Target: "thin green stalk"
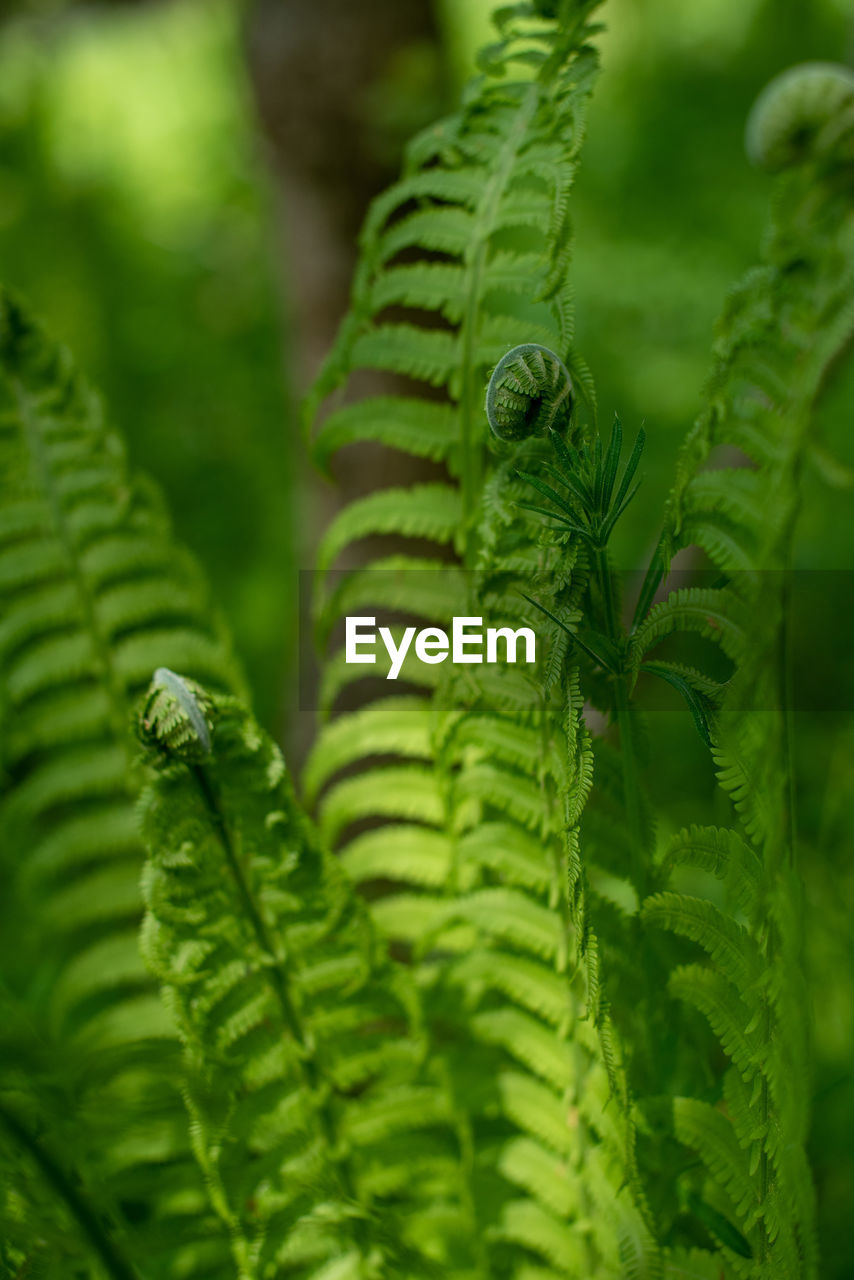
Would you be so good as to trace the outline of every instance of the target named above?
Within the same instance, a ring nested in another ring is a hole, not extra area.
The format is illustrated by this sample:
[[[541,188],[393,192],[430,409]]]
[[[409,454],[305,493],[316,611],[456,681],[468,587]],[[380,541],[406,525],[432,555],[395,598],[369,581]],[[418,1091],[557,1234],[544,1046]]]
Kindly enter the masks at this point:
[[[461,391],[459,400],[462,451],[461,484],[465,533],[464,564],[471,569],[475,548],[473,518],[481,485],[483,447],[481,442],[482,408],[481,368],[477,360],[478,324],[481,311],[483,283],[489,247],[489,237],[504,190],[513,172],[515,158],[535,110],[537,99],[536,87],[532,85],[520,107],[507,139],[499,165],[488,181],[477,214],[478,229],[473,240],[473,247],[466,259],[466,304],[461,331]]]
[[[570,1021],[560,1034],[569,1044],[574,1064],[574,1083],[572,1097],[566,1099],[567,1108],[573,1108],[578,1118],[573,1164],[577,1172],[583,1168],[586,1149],[591,1145],[589,1127],[581,1112],[581,1083],[590,1067],[589,1057],[574,1033],[579,1016],[579,1001],[571,985],[578,971],[578,945],[574,938],[578,932],[569,898],[570,876],[567,857],[555,849],[555,834],[565,827],[556,809],[554,789],[547,786],[547,763],[550,751],[549,734],[548,701],[541,695],[540,743],[542,755],[541,788],[544,804],[544,820],[540,830],[544,846],[553,849],[552,865],[553,882],[557,889],[557,906],[560,916],[566,955],[557,957],[557,972],[563,960],[571,1004]],[[579,1236],[584,1274],[592,1274],[595,1261],[593,1249],[586,1233],[580,1231]],[[588,1217],[594,1211],[587,1188],[580,1179],[580,1217]],[[575,950],[574,973],[567,969],[570,945]],[[569,711],[572,715],[571,694],[568,694]]]
[[[318,1114],[323,1135],[339,1173],[343,1194],[355,1204],[359,1202],[349,1160],[335,1158],[337,1139],[335,1124],[320,1073],[310,1051],[310,1044],[290,996],[282,960],[256,905],[238,858],[225,815],[215,789],[203,767],[195,764],[192,769],[213,824],[218,833],[228,865],[258,944],[272,962],[268,970],[288,1030],[302,1050],[301,1065],[306,1081],[311,1089],[320,1093],[322,1099]],[[361,1248],[365,1245],[364,1224],[357,1219],[353,1227],[356,1242]]]
[[[616,606],[611,569],[606,550],[603,546],[596,549],[596,569],[604,604],[606,625],[608,638],[615,644],[619,644],[622,637],[622,626],[618,627]]]
[[[613,677],[615,717],[619,733],[623,780],[624,800],[631,843],[631,876],[640,900],[645,896],[646,871],[644,855],[642,812],[638,764],[636,755],[627,676],[621,671]],[[625,640],[624,628],[618,619],[612,572],[605,547],[596,551],[596,569],[604,605],[606,629],[609,640],[618,648],[622,648]]]
[[[634,739],[630,703],[625,675],[618,675],[614,680],[616,718],[620,739],[624,797],[631,842],[631,875],[641,902],[646,895],[646,871],[643,844],[643,831],[639,776]]]
[[[303,1031],[288,992],[286,976],[282,971],[281,960],[254,901],[235,850],[229,829],[217,795],[204,769],[196,764],[191,768],[201,791],[204,801],[225,853],[228,866],[259,946],[273,961],[269,971],[284,1020],[290,1033],[303,1050],[307,1049]],[[305,1066],[314,1069],[310,1059],[305,1059]]]

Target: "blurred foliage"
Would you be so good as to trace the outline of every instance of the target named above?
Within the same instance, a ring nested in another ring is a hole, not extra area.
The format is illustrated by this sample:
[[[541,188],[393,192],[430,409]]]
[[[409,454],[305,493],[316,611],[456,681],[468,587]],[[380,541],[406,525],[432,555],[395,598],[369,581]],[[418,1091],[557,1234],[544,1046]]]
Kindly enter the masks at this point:
[[[167,494],[178,535],[198,552],[238,641],[264,722],[277,724],[290,649],[292,552],[286,402],[282,373],[281,338],[265,176],[258,160],[236,8],[225,0],[183,0],[181,4],[89,9],[11,22],[0,34],[0,271],[5,282],[21,290],[57,334],[78,352],[82,366],[106,392],[108,411],[127,436],[133,463],[156,475]]]
[[[751,260],[768,194],[768,179],[750,169],[743,150],[744,120],[759,88],[779,69],[807,58],[843,60],[849,49],[854,6],[829,3],[789,3],[784,0],[696,0],[691,6],[665,0],[643,6],[612,0],[604,51],[605,71],[591,116],[589,137],[576,195],[578,336],[598,380],[603,420],[619,409],[631,426],[634,413],[644,419],[648,435],[644,499],[628,513],[615,549],[626,567],[636,567],[648,550],[679,440],[697,413],[716,313],[732,282]],[[851,1136],[854,1131],[854,1024],[851,1013],[854,972],[850,922],[854,893],[850,865],[851,819],[840,812],[840,791],[851,787],[851,705],[846,714],[801,713],[798,726],[803,862],[811,911],[807,932],[815,995],[816,1087],[812,1156],[816,1173],[824,1275],[840,1280],[853,1274],[854,1258],[847,1225],[854,1184]],[[798,533],[795,564],[812,569],[854,569],[854,538],[850,487],[831,488],[813,472]],[[676,826],[702,800],[703,774],[696,748],[680,730],[677,715],[650,715],[656,760],[665,764],[656,783]],[[822,414],[828,448],[850,467],[854,460],[850,423],[854,391],[854,363],[850,359],[825,398]],[[826,580],[838,625],[822,633],[823,675],[850,667],[850,575]],[[809,663],[809,649],[800,648],[800,659]]]
[[[716,312],[732,283],[751,261],[768,193],[768,179],[750,169],[743,148],[744,121],[758,90],[780,68],[810,58],[844,60],[850,51],[854,6],[813,0],[808,4],[786,0],[660,0],[641,6],[626,0],[611,0],[603,57],[605,70],[590,119],[589,136],[576,194],[578,341],[597,376],[603,420],[618,410],[632,428],[639,414],[648,433],[643,500],[630,509],[614,549],[627,567],[636,567],[645,556],[671,476],[674,451],[697,412]],[[854,1131],[854,1022],[851,1015],[854,973],[850,920],[854,897],[850,860],[851,818],[840,811],[840,791],[851,790],[851,705],[845,714],[801,713],[798,727],[802,852],[810,911],[807,933],[815,997],[816,1094],[812,1150],[817,1186],[824,1276],[839,1280],[854,1273],[848,1218],[854,1190],[851,1135]],[[850,488],[831,488],[816,473],[810,474],[795,554],[799,567],[854,569],[854,532]],[[680,730],[677,715],[650,715],[656,761],[666,764],[656,783],[676,826],[702,800],[703,774],[696,748]],[[850,467],[854,461],[850,424],[854,392],[854,363],[849,359],[825,398],[822,414],[828,448]],[[825,581],[838,623],[822,633],[823,676],[850,668],[852,611],[849,575]],[[810,662],[809,648],[800,648],[801,661]]]

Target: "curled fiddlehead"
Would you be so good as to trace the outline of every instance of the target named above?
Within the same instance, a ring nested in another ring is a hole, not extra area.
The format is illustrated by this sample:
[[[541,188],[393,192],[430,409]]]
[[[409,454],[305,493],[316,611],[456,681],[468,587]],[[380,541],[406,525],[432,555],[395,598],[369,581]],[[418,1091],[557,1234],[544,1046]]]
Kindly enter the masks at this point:
[[[551,349],[531,342],[514,347],[503,356],[494,369],[488,384],[486,398],[486,413],[492,433],[502,441],[514,443],[536,436],[545,435],[550,428],[560,429],[570,420],[573,404],[573,389],[571,377],[565,365]]]
[[[211,726],[213,715],[213,705],[209,696],[200,685],[165,668],[158,668],[154,673],[139,716],[139,732],[144,745],[159,749],[168,755],[188,763],[204,761],[211,753]]]
[[[778,172],[804,159],[810,152],[821,153],[831,150],[837,140],[839,127],[850,116],[854,126],[854,70],[838,63],[810,62],[791,67],[773,79],[759,95],[749,115],[745,136],[747,154],[752,163],[771,172]]]

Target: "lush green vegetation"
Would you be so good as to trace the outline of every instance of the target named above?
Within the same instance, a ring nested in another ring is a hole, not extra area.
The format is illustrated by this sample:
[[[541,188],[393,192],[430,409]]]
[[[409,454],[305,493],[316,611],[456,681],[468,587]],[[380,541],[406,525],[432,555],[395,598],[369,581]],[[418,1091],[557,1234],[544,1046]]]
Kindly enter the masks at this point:
[[[847,566],[851,446],[845,435],[854,318],[854,72],[838,64],[806,65],[773,82],[751,112],[746,146],[758,173],[730,203],[681,175],[687,213],[708,219],[681,267],[670,260],[660,203],[666,140],[647,136],[616,174],[601,168],[621,116],[611,89],[595,141],[601,44],[620,63],[620,6],[603,37],[601,0],[534,0],[505,7],[460,108],[412,139],[398,180],[372,204],[364,227],[350,310],[305,406],[306,440],[321,469],[340,467],[367,442],[409,460],[396,480],[343,507],[323,536],[314,577],[314,628],[321,656],[320,729],[299,780],[256,718],[221,615],[235,613],[236,561],[219,572],[228,514],[201,499],[180,530],[212,564],[218,602],[172,531],[160,493],[126,464],[123,445],[64,351],[8,292],[0,309],[0,706],[4,894],[0,903],[0,1270],[4,1276],[415,1278],[807,1280],[851,1271],[845,1208],[854,1173],[846,1141],[854,1119],[846,788],[851,770],[845,623],[851,606],[825,578],[805,621],[797,571]],[[342,661],[342,617],[383,612],[395,637],[406,622],[445,627],[455,614],[538,631],[537,667],[426,665],[406,659],[397,685]],[[288,590],[271,579],[275,538],[248,575],[277,601],[236,622],[267,726],[275,721],[274,676],[257,672],[260,628]],[[684,65],[659,100],[675,133],[696,122],[730,156],[744,131],[677,88]],[[609,222],[633,162],[651,229]],[[137,452],[181,507],[179,479],[165,439]],[[705,391],[694,382],[694,327],[719,310]],[[216,397],[253,395],[239,342],[234,375],[211,361]],[[193,363],[157,385],[179,407]],[[707,296],[729,258],[740,261],[741,283]],[[578,173],[590,117],[594,161],[585,191]],[[839,21],[827,13],[806,35],[829,42]],[[271,321],[255,296],[242,336]],[[265,474],[264,456],[246,447],[242,475]],[[279,490],[265,478],[256,494],[269,515]],[[760,194],[770,207],[761,236],[751,212]],[[742,34],[743,78],[761,89]],[[704,274],[695,254],[713,242]]]

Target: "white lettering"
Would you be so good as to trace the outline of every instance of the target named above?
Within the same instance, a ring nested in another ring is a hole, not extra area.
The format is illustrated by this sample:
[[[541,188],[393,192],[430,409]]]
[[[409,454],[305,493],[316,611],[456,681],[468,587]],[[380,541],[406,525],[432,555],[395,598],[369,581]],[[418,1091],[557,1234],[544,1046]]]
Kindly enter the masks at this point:
[[[426,628],[418,633],[415,644],[416,655],[420,661],[429,664],[437,664],[443,662],[448,655],[449,641],[446,631],[436,628]]]
[[[483,662],[482,654],[470,654],[466,652],[467,647],[474,644],[482,645],[483,639],[481,634],[475,635],[466,633],[465,627],[482,625],[482,617],[454,617],[452,627],[453,641],[452,660],[454,664],[478,664]]]
[[[525,662],[529,664],[536,662],[536,637],[534,632],[531,628],[523,627],[515,631],[508,627],[503,628],[491,628],[487,629],[486,659],[487,663],[496,664],[499,660],[497,655],[498,639],[502,637],[505,641],[506,662],[511,663],[516,663],[517,643],[520,637],[524,638],[525,648]]]
[[[366,626],[374,627],[376,622],[375,617],[353,617],[347,616],[345,627],[345,663],[350,664],[371,664],[376,662],[376,654],[363,654],[358,652],[358,645],[363,644],[369,644],[374,645],[376,641],[376,633],[364,633],[359,630],[360,626]]]
[[[398,676],[416,630],[414,626],[406,627],[399,647],[395,646],[394,638],[389,628],[381,627],[380,633],[391,660],[391,666],[386,678],[396,680]]]
[[[417,631],[415,626],[408,626],[403,631],[398,645],[389,627],[379,627],[379,633],[391,663],[386,678],[392,680],[399,678],[407,656],[413,648],[418,661],[431,665],[442,663],[450,654],[453,664],[496,664],[501,661],[511,664],[517,663],[520,641],[524,642],[524,660],[528,665],[536,662],[536,635],[533,629],[526,627],[514,629],[510,627],[488,628],[485,636],[485,658],[482,651],[484,646],[483,619],[479,617],[453,617],[450,640],[447,631],[436,627],[428,627]],[[374,664],[378,661],[374,651],[377,641],[376,618],[361,617],[346,617],[345,636],[345,659],[347,663]],[[499,641],[503,641],[503,657],[499,657]]]

